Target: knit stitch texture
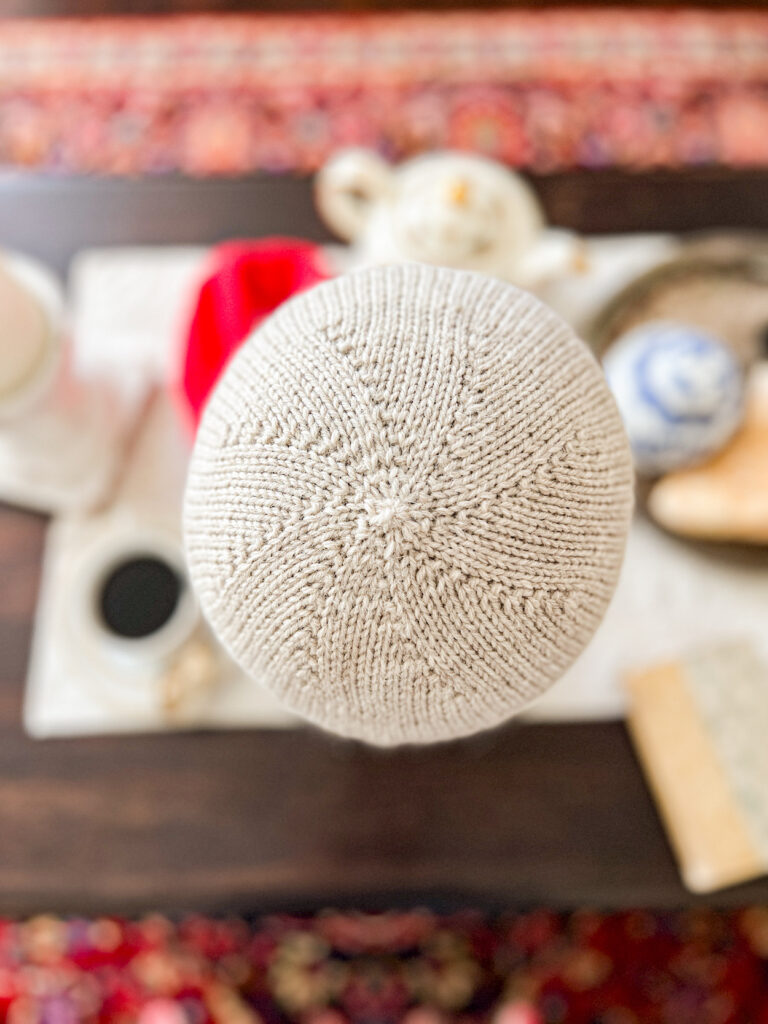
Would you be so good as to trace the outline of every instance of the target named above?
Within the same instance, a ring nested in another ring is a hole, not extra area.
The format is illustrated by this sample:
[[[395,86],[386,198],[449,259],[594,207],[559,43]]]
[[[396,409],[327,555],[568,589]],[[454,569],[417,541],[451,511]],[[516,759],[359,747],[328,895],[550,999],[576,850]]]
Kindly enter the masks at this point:
[[[185,503],[185,530],[191,577],[210,623],[235,660],[299,714],[335,732],[382,745],[450,739],[500,723],[549,687],[580,652],[600,621],[618,578],[632,503],[632,464],[619,416],[596,361],[570,328],[538,300],[508,284],[475,273],[418,265],[398,265],[362,270],[316,287],[284,305],[250,337],[228,368],[205,410],[192,458]]]

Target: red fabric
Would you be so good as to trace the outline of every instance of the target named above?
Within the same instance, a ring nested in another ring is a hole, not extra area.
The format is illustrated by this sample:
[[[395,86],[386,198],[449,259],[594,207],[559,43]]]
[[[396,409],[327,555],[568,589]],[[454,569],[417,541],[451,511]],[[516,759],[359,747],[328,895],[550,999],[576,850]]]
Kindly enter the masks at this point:
[[[213,250],[211,272],[202,285],[194,308],[185,349],[183,376],[183,395],[196,426],[207,398],[228,361],[249,333],[282,303],[293,295],[332,276],[321,247],[306,241],[279,237],[226,243]]]

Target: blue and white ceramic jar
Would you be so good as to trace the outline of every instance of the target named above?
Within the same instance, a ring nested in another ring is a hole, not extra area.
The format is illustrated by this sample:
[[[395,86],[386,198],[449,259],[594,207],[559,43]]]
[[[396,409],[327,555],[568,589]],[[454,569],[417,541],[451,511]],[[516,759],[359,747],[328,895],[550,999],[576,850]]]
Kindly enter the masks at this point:
[[[718,338],[697,327],[670,321],[650,321],[626,333],[611,346],[603,360],[606,376],[621,413],[638,470],[641,474],[653,476],[699,462],[716,452],[726,444],[742,421],[744,398],[744,374],[730,347]]]

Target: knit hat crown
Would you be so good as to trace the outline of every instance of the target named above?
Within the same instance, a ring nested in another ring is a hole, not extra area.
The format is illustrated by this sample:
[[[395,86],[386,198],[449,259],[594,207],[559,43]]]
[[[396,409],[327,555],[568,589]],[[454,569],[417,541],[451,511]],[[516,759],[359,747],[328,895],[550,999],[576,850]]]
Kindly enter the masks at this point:
[[[506,283],[469,272],[417,265],[370,268],[318,286],[287,303],[252,335],[231,363],[207,406],[194,448],[185,503],[185,530],[191,576],[210,624],[234,658],[296,712],[333,731],[383,745],[448,739],[500,723],[546,689],[582,650],[604,613],[620,569],[632,500],[632,466],[618,414],[596,361],[567,325],[536,299]]]

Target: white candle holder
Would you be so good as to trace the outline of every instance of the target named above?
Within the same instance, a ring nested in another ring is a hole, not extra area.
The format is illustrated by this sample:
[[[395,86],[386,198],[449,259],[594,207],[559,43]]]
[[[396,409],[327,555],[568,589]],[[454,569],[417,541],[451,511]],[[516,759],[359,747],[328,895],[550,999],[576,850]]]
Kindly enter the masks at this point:
[[[22,255],[5,253],[2,257],[3,269],[37,304],[45,322],[46,335],[42,353],[32,373],[14,389],[0,397],[0,500],[48,513],[67,512],[92,506],[101,498],[109,484],[115,465],[121,423],[110,390],[78,378],[75,373],[66,336],[66,318],[63,291],[56,277],[41,264]]]

